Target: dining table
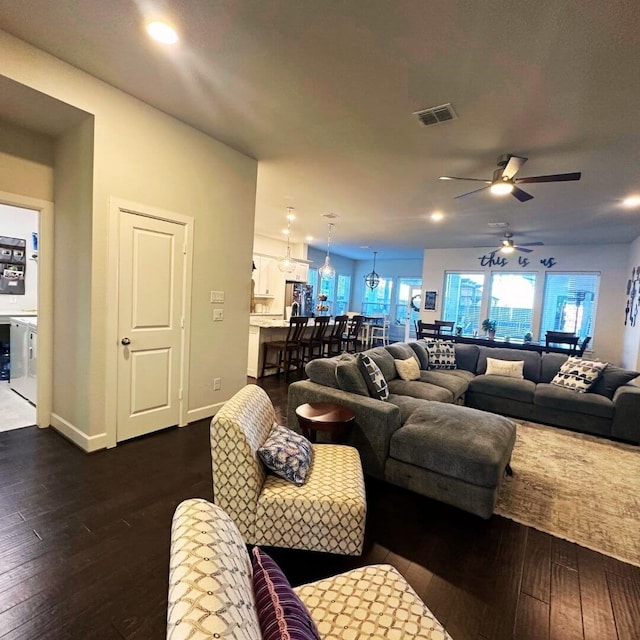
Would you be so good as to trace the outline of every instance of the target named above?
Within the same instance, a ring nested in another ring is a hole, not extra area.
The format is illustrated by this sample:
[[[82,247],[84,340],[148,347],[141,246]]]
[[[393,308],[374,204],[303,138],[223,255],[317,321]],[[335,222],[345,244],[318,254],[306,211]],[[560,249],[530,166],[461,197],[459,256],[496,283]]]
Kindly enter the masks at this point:
[[[453,335],[449,336],[441,335],[440,339],[450,340],[456,343],[467,344],[472,344],[496,348],[506,348],[535,351],[539,353],[557,353],[570,355],[575,353],[575,348],[547,346],[545,342],[530,341],[526,342],[521,339],[502,337],[497,337],[490,339],[486,336],[477,336]]]

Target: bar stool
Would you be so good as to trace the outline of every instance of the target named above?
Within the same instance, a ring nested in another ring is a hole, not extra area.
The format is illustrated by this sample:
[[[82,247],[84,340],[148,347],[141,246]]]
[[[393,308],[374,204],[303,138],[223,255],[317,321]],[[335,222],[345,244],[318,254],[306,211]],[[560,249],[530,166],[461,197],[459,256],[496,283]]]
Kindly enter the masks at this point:
[[[345,350],[350,353],[354,353],[358,351],[358,344],[360,340],[360,332],[365,317],[361,315],[356,315],[351,318],[348,324],[347,332],[343,336],[344,351]]]
[[[301,340],[302,356],[303,365],[317,357],[322,357],[324,345],[323,342],[330,320],[330,316],[318,316],[313,319],[314,324],[312,330],[311,335]],[[316,349],[318,352],[316,355]]]
[[[331,333],[323,339],[323,349],[325,357],[330,357],[341,353],[343,338],[346,331],[347,324],[349,319],[347,315],[342,315],[334,317],[334,322]]]
[[[384,316],[382,325],[372,325],[370,331],[371,331],[370,338],[371,343],[375,343],[376,339],[382,341],[382,345],[389,345],[389,333],[390,321],[388,316]]]
[[[267,367],[277,367],[277,376],[283,369],[285,373],[285,379],[288,380],[290,368],[293,364],[299,370],[302,366],[302,349],[301,342],[306,327],[308,323],[308,318],[301,316],[295,316],[290,318],[288,332],[285,340],[281,340],[263,343],[263,361],[261,371],[262,378]],[[277,361],[273,362],[268,362],[268,357],[269,351],[273,351],[277,353]]]

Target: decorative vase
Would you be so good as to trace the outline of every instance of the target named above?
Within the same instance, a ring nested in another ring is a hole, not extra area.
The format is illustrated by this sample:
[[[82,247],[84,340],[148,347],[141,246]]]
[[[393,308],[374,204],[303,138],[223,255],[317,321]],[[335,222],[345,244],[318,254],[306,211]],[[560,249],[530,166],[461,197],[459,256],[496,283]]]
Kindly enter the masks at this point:
[[[494,340],[495,338],[495,330],[490,330],[486,333],[488,333],[488,336],[489,340]]]

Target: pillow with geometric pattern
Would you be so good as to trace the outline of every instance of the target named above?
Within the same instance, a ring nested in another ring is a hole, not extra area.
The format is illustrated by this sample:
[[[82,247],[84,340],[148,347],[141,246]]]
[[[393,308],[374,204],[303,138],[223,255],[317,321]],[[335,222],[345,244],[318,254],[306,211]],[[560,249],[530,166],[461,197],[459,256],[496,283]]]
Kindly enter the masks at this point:
[[[607,362],[592,361],[584,360],[578,357],[569,357],[552,380],[550,384],[581,393],[585,393],[597,380],[607,366]]]
[[[389,396],[389,391],[386,380],[382,372],[376,362],[367,355],[360,353],[357,356],[357,362],[370,393],[371,397],[386,401]]]
[[[435,339],[431,340],[425,340],[425,348],[428,354],[428,366],[430,370],[438,369],[451,370],[456,369],[455,351],[455,347],[453,343],[449,341]]]
[[[313,447],[308,439],[286,427],[274,424],[266,441],[257,451],[258,455],[267,468],[276,475],[299,486],[304,485],[313,460]]]

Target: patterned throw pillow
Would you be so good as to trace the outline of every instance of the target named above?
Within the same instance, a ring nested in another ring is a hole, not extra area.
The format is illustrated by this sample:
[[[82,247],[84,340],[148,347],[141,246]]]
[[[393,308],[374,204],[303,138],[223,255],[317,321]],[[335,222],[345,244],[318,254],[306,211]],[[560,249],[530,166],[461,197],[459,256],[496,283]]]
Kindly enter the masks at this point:
[[[263,640],[320,640],[320,636],[316,625],[304,604],[293,590],[286,577],[273,559],[256,546],[252,550],[253,585],[260,628]]]
[[[377,364],[367,355],[360,353],[357,357],[358,364],[369,389],[371,397],[386,401],[389,396],[389,390],[385,378]]]
[[[569,357],[552,380],[551,384],[581,393],[585,393],[598,378],[608,364],[605,362],[583,360],[577,357]]]
[[[454,344],[450,341],[436,340],[425,340],[425,347],[428,354],[429,370],[438,369],[442,369],[451,370],[456,369],[455,350]]]
[[[402,380],[408,381],[420,379],[420,370],[418,362],[413,356],[407,359],[393,359],[399,376]]]
[[[299,486],[305,483],[313,458],[313,448],[311,443],[303,436],[283,426],[274,424],[267,439],[257,452],[260,458],[267,468],[278,476]]]
[[[494,375],[522,379],[524,378],[523,371],[524,365],[524,361],[513,361],[496,359],[487,357],[486,362],[487,362],[486,375]]]

